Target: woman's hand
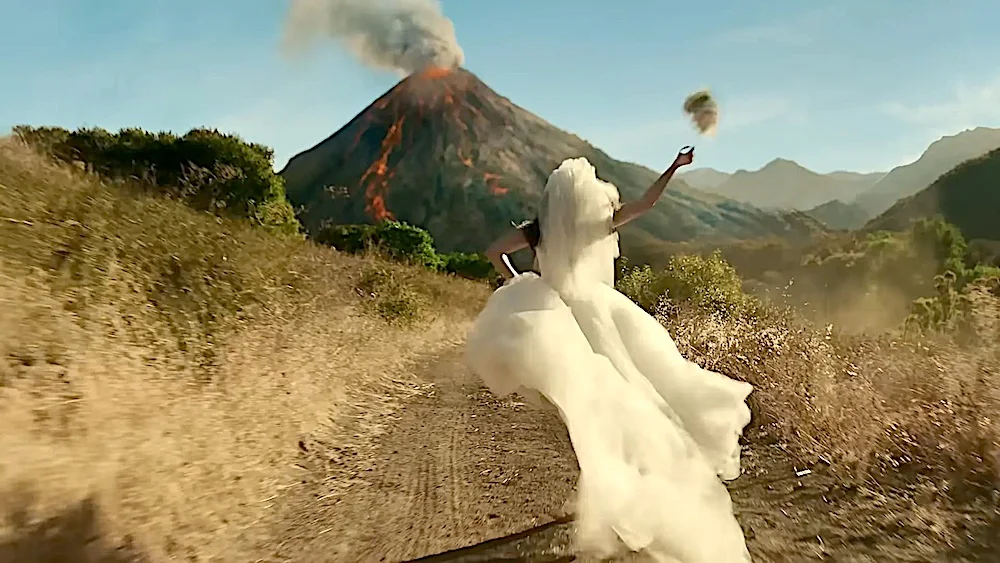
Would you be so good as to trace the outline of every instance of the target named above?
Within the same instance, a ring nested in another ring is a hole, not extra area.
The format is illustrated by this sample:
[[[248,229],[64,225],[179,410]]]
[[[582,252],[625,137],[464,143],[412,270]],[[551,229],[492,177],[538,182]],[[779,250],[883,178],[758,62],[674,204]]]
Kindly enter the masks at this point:
[[[673,166],[675,168],[679,168],[691,164],[694,159],[694,146],[686,146],[680,150],[674,161]]]
[[[693,162],[694,156],[694,146],[685,146],[680,150],[673,163],[647,190],[645,194],[640,199],[625,203],[615,212],[613,220],[613,227],[617,228],[633,220],[650,209],[660,197],[676,170]]]

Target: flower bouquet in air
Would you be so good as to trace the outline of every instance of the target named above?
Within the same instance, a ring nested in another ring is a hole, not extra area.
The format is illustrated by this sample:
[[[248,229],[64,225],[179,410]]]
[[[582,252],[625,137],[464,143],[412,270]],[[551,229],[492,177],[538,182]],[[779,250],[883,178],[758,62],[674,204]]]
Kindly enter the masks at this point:
[[[718,104],[708,89],[704,89],[691,94],[685,100],[683,107],[684,112],[688,115],[694,125],[702,135],[707,135],[714,136],[718,122],[719,113]]]

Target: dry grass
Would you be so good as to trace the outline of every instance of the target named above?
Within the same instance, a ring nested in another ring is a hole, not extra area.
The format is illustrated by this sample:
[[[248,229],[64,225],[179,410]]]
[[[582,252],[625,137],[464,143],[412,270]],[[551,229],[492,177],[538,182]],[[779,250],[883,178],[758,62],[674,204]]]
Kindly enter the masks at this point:
[[[388,397],[417,386],[406,375],[413,364],[461,340],[468,321],[489,293],[487,287],[369,258],[350,257],[294,239],[284,240],[119,186],[108,186],[47,162],[12,140],[0,140],[0,428],[0,561],[126,560],[130,558],[253,561],[269,538],[275,500],[301,483],[296,458],[299,437],[308,434],[341,441],[344,417],[362,414],[372,434],[395,405]],[[390,323],[371,313],[373,296],[358,291],[372,271],[383,272],[411,301],[414,323]]]
[[[906,340],[890,333],[880,336],[854,336],[802,326],[785,314],[774,313],[766,317],[735,322],[689,312],[666,321],[684,354],[708,367],[752,382],[757,387],[751,403],[758,424],[771,426],[802,464],[828,462],[847,476],[893,480],[894,475],[946,478],[953,493],[995,488],[1000,482],[1000,343],[1000,299],[983,291],[976,297],[977,341],[961,343],[948,340]]]

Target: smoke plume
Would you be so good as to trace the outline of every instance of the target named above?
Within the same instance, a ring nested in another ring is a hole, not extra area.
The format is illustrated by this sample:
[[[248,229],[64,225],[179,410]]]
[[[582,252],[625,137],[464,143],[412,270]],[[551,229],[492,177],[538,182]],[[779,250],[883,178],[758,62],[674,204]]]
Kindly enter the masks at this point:
[[[683,107],[684,111],[688,114],[694,125],[701,134],[714,135],[717,127],[719,115],[718,105],[714,98],[708,90],[701,90],[690,95],[686,98]]]
[[[380,69],[397,71],[405,75],[420,71],[430,66],[446,68],[459,67],[464,61],[464,53],[457,41],[453,22],[443,14],[438,0],[292,0],[285,27],[284,48],[293,51],[301,51],[311,46],[315,40],[326,37],[337,40],[349,49],[365,64]]]

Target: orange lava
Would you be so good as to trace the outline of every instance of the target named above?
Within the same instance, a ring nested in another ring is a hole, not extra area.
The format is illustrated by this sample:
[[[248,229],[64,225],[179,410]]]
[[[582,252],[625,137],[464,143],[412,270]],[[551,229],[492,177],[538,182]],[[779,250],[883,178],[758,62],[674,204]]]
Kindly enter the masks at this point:
[[[429,79],[433,79],[440,78],[447,76],[451,73],[451,69],[448,68],[431,66],[427,68],[420,72],[419,76],[423,78]]]
[[[373,162],[362,176],[361,183],[367,184],[365,190],[366,206],[365,210],[375,221],[394,220],[396,216],[386,208],[385,197],[388,191],[388,183],[394,174],[389,173],[388,160],[394,148],[398,146],[402,137],[402,128],[405,117],[399,117],[389,128],[385,137],[382,142],[379,157]]]
[[[410,139],[404,139],[403,125],[409,115],[410,122],[407,126],[407,137],[418,135],[430,113],[434,113],[434,119],[441,119],[463,133],[469,132],[473,123],[483,119],[482,114],[471,104],[465,102],[462,81],[446,81],[431,85],[417,81],[408,80],[401,83],[399,87],[374,103],[371,112],[364,115],[365,126],[361,127],[355,136],[352,152],[357,149],[365,134],[372,131],[369,126],[391,122],[380,145],[377,155],[360,179],[358,187],[364,190],[365,212],[374,221],[396,220],[395,214],[388,208],[387,199],[392,181],[396,171],[391,168],[399,161],[399,153],[406,150]],[[456,147],[458,160],[469,169],[471,177],[481,175],[488,193],[495,197],[500,197],[509,193],[509,189],[500,185],[501,175],[476,169],[475,155],[467,156],[460,147]],[[431,66],[415,75],[418,79],[436,79],[452,75],[453,69]],[[390,162],[395,150],[396,160]]]
[[[507,194],[509,190],[501,186],[498,182],[501,177],[499,174],[489,173],[488,172],[483,174],[484,179],[487,183],[487,186],[490,193],[495,196],[501,196]]]
[[[461,148],[457,148],[456,151],[459,159],[466,167],[473,168],[473,163],[471,158],[464,156],[462,152]]]

